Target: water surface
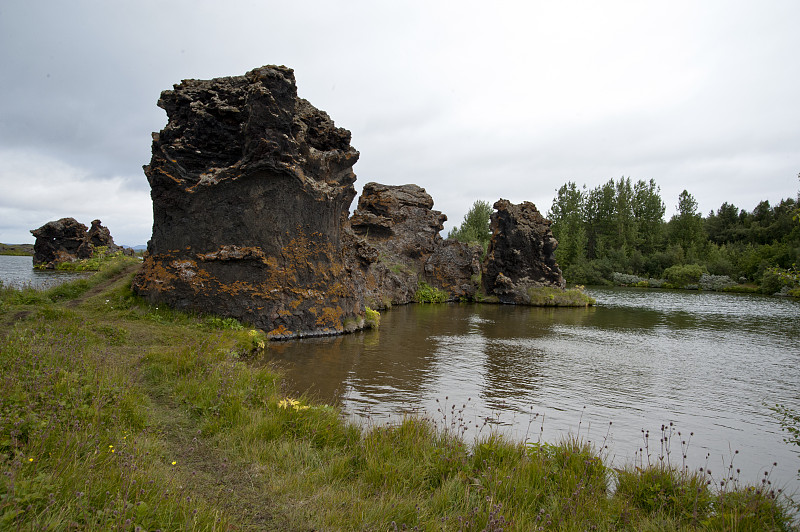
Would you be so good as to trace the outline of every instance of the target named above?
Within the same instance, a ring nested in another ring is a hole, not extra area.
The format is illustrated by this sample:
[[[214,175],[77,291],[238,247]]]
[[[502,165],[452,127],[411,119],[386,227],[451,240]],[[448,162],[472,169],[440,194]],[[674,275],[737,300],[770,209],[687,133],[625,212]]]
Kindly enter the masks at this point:
[[[9,286],[17,288],[30,287],[37,289],[47,289],[69,281],[89,276],[94,272],[67,272],[55,270],[38,270],[33,268],[33,256],[12,256],[0,255],[0,279],[4,286]]]
[[[609,455],[617,464],[633,461],[643,444],[643,431],[650,431],[651,452],[659,453],[660,426],[671,423],[682,435],[672,440],[673,460],[681,461],[680,439],[688,440],[688,465],[722,471],[734,456],[734,468],[742,468],[741,480],[756,483],[769,470],[772,482],[797,490],[798,453],[783,441],[780,425],[767,407],[779,402],[800,409],[800,302],[767,296],[630,289],[594,289],[599,306],[587,309],[552,309],[470,304],[404,306],[382,313],[381,329],[342,337],[270,343],[268,358],[286,370],[292,393],[308,392],[322,401],[340,403],[348,415],[372,424],[400,418],[406,412],[424,413],[448,426],[454,417],[470,427],[467,437],[495,428],[519,439],[554,441],[571,433],[609,447]]]

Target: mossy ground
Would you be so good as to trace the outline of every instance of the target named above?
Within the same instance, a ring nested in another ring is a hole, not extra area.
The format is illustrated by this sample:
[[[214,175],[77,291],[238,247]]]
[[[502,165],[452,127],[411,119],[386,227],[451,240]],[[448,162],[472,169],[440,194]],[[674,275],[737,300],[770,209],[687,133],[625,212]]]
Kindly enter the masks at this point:
[[[464,442],[457,429],[445,432],[422,418],[409,418],[399,424],[365,429],[345,422],[337,408],[283,395],[280,376],[259,360],[263,337],[226,320],[184,314],[145,304],[130,292],[130,283],[137,264],[122,264],[105,269],[91,279],[48,292],[2,290],[0,297],[0,385],[0,530],[387,530],[416,528],[427,530],[679,530],[702,528],[721,530],[787,530],[792,527],[783,502],[761,489],[735,486],[711,491],[705,476],[663,467],[629,467],[620,472],[606,466],[599,451],[578,440],[524,445],[491,435],[476,442]]]

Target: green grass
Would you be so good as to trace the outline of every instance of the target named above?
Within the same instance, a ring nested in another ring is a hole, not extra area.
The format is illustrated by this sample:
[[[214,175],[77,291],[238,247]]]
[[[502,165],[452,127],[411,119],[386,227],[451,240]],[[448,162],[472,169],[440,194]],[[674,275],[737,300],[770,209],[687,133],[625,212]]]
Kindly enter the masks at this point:
[[[474,442],[463,441],[461,426],[443,430],[424,418],[409,417],[397,424],[364,429],[346,421],[337,408],[316,403],[305,397],[286,397],[280,375],[260,359],[262,337],[242,324],[207,316],[195,316],[145,304],[130,292],[131,272],[123,267],[103,280],[88,279],[90,290],[76,289],[78,300],[48,295],[20,297],[4,290],[0,324],[0,524],[2,530],[335,530],[570,530],[693,530],[790,530],[791,524],[784,502],[759,488],[746,486],[712,490],[702,474],[646,465],[615,470],[607,466],[599,450],[576,438],[556,443],[518,443],[491,433]],[[73,293],[67,286],[59,294]]]
[[[63,262],[56,265],[56,270],[69,271],[99,271],[109,264],[116,263],[123,258],[123,252],[119,251],[112,253],[108,253],[108,249],[105,245],[93,249],[91,258],[79,260],[74,262]]]
[[[448,293],[430,285],[423,281],[418,282],[418,288],[415,294],[415,301],[419,303],[442,303],[446,302],[448,298]]]
[[[531,301],[529,305],[536,306],[578,307],[584,307],[596,304],[595,299],[584,293],[581,287],[564,290],[558,288],[545,286],[543,287],[532,287],[527,291]]]
[[[30,256],[34,254],[33,244],[6,244],[0,243],[0,255],[17,256]]]

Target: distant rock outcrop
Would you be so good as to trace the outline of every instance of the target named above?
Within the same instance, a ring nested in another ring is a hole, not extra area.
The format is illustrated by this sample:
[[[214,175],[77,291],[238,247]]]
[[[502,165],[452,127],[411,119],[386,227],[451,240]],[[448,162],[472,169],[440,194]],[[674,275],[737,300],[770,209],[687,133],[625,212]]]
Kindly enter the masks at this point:
[[[364,305],[345,265],[342,240],[349,207],[355,195],[353,166],[360,154],[350,145],[350,131],[335,127],[329,116],[298,96],[293,70],[282,66],[264,66],[240,76],[203,80],[187,80],[162,93],[158,105],[167,111],[168,123],[153,139],[151,163],[144,169],[150,183],[154,217],[153,233],[143,267],[133,284],[135,292],[153,302],[164,302],[174,307],[231,316],[252,323],[274,338],[334,334],[358,328],[364,322]]]
[[[115,244],[108,228],[104,227],[99,219],[96,219],[91,222],[91,226],[88,231],[86,237],[87,243],[95,247],[106,247],[109,252],[115,252],[122,248]]]
[[[425,282],[448,293],[451,299],[472,299],[478,287],[475,280],[480,272],[480,247],[442,239],[440,232],[447,217],[439,211],[433,210],[433,199],[424,189],[416,185],[389,186],[372,182],[365,185],[356,210],[350,219],[350,226],[357,237],[359,245],[348,249],[358,260],[353,270],[363,280],[365,301],[373,307],[382,308],[392,304],[405,304],[413,301],[420,282]]]
[[[37,229],[30,231],[36,239],[34,246],[34,253],[33,262],[34,266],[51,269],[56,267],[59,263],[70,262],[91,258],[98,247],[105,247],[108,252],[115,252],[121,250],[120,246],[115,245],[108,229],[101,225],[101,220],[94,220],[90,229],[73,218],[63,218],[58,220],[49,222]]]
[[[502,198],[493,205],[495,211],[491,216],[491,225],[492,235],[485,263],[483,280],[486,294],[497,297],[501,303],[522,304],[530,304],[529,288],[540,286],[552,286],[564,288],[565,282],[555,259],[554,253],[558,243],[553,236],[550,228],[551,222],[542,216],[533,203],[526,202],[516,205]]]

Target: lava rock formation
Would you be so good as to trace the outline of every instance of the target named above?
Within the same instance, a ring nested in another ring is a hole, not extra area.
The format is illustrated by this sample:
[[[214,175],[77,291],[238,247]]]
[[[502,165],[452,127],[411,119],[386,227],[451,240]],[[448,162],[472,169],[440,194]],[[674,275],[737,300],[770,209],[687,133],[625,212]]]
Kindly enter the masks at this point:
[[[558,243],[553,236],[550,228],[551,222],[542,216],[533,203],[526,202],[516,205],[501,198],[493,206],[495,211],[491,216],[491,224],[492,236],[484,265],[483,283],[487,295],[496,295],[501,303],[516,304],[530,304],[529,288],[540,286],[555,286],[563,289],[566,285],[560,269],[556,263],[554,253]]]
[[[101,224],[101,220],[93,220],[90,230],[83,224],[71,217],[48,222],[39,228],[30,231],[35,238],[33,264],[37,267],[52,269],[61,263],[70,262],[91,258],[95,250],[100,247],[105,247],[109,253],[120,251],[121,247],[115,244],[109,230]]]
[[[474,281],[480,273],[480,246],[442,239],[440,232],[447,217],[439,211],[432,209],[434,200],[423,188],[412,184],[392,186],[371,182],[364,186],[357,208],[350,219],[351,230],[367,244],[349,248],[361,259],[362,268],[352,268],[364,287],[364,299],[372,308],[384,308],[393,304],[413,303],[420,282],[425,282],[448,293],[450,300],[472,299],[478,287]]]
[[[353,166],[360,155],[350,144],[350,131],[336,127],[328,115],[298,96],[293,70],[282,66],[265,66],[239,76],[202,80],[186,80],[161,94],[158,104],[167,112],[168,122],[162,132],[153,134],[151,163],[143,168],[150,184],[154,218],[153,232],[141,270],[132,283],[135,292],[151,302],[167,304],[176,308],[237,318],[259,328],[275,339],[334,334],[352,331],[364,326],[365,306],[376,308],[412,302],[421,281],[446,292],[450,300],[475,300],[483,276],[486,294],[508,303],[525,303],[524,288],[533,284],[565,284],[551,255],[556,244],[547,222],[530,203],[514,206],[502,199],[492,220],[494,234],[487,261],[481,262],[481,247],[444,239],[439,235],[447,216],[433,209],[433,198],[417,185],[391,186],[368,182],[351,219],[348,210],[355,195]]]
[[[350,144],[350,131],[335,127],[329,116],[298,96],[293,70],[282,66],[264,66],[240,76],[203,80],[185,80],[171,90],[162,92],[158,105],[167,111],[168,123],[160,133],[154,134],[151,163],[143,168],[150,184],[154,218],[153,233],[143,267],[133,284],[135,292],[152,302],[164,302],[173,307],[234,317],[253,324],[274,338],[342,333],[360,327],[364,320],[364,306],[345,267],[342,245],[342,229],[355,193],[352,167],[360,155]]]

